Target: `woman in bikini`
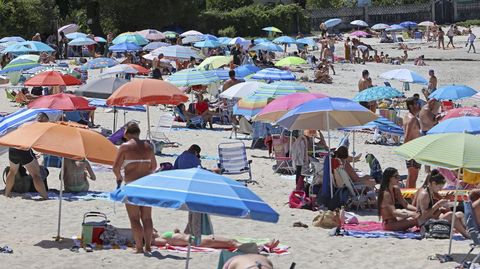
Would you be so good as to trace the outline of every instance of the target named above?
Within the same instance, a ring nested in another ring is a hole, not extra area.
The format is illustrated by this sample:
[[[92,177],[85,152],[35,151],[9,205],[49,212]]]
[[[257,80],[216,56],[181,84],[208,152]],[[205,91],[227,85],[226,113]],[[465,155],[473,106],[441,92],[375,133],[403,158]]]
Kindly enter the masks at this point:
[[[453,214],[448,208],[443,207],[442,198],[439,193],[440,190],[442,190],[446,182],[444,177],[437,169],[433,169],[430,174],[425,181],[423,185],[417,192],[414,198],[413,206],[416,206],[418,212],[424,215],[430,215],[432,219],[445,219],[451,223]],[[462,212],[456,212],[455,215],[456,216],[455,223],[455,229],[465,237],[469,238],[464,221],[464,216]]]
[[[394,191],[398,186],[399,175],[397,169],[390,167],[383,172],[383,177],[378,196],[378,211],[379,217],[381,217],[383,221],[383,229],[390,231],[404,231],[415,226],[421,226],[428,218],[428,217],[417,212],[417,208],[412,205],[408,204],[398,191]],[[396,209],[395,205],[401,205],[402,209]],[[445,199],[440,204],[445,203]]]
[[[127,141],[119,147],[113,167],[113,171],[116,177],[118,187],[124,181],[128,184],[155,171],[157,165],[152,145],[147,141],[139,140],[140,130],[137,123],[132,122],[127,125],[124,136]],[[125,204],[130,221],[136,246],[136,253],[142,253],[145,249],[146,253],[151,251],[151,242],[153,230],[153,225],[151,217],[151,207],[139,206]],[[123,176],[121,172],[122,168],[125,171]]]

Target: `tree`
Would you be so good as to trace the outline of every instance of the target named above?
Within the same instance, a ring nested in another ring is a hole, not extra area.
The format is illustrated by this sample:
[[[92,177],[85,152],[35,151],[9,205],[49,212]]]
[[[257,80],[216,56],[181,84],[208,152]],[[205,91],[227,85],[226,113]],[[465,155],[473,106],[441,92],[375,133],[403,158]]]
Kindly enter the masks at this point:
[[[228,11],[232,10],[251,5],[253,4],[253,0],[207,0],[206,3],[206,9],[209,10],[213,10]]]

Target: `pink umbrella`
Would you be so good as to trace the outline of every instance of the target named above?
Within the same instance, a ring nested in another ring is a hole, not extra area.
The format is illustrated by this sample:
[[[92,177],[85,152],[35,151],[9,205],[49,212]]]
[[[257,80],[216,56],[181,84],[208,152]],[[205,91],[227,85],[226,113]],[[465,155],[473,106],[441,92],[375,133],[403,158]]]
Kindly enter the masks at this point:
[[[480,108],[476,107],[460,107],[462,108],[458,108],[449,110],[448,111],[442,119],[443,120],[460,117],[468,116],[479,117],[480,115]]]
[[[356,31],[351,33],[350,32],[350,36],[363,37],[367,37],[369,34],[363,31]]]
[[[265,106],[256,116],[254,120],[256,121],[275,122],[286,113],[299,105],[311,100],[319,98],[327,97],[327,95],[320,93],[307,93],[301,92],[287,95],[280,97],[274,100]]]

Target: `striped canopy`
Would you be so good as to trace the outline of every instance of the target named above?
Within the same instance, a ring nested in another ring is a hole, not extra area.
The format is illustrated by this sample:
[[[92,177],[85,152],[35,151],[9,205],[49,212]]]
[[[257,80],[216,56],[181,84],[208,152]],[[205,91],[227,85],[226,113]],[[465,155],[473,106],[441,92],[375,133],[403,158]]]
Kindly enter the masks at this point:
[[[97,69],[109,67],[119,64],[118,62],[113,59],[109,58],[99,57],[101,58],[96,58],[92,60],[89,61],[83,65],[82,64],[82,69]]]
[[[236,115],[241,115],[246,117],[247,118],[252,118],[260,112],[267,104],[269,99],[268,97],[258,96],[253,95],[248,97],[240,99],[233,109],[233,114]]]
[[[378,100],[390,98],[394,98],[403,96],[403,94],[399,91],[391,87],[385,86],[376,86],[364,90],[356,95],[353,99],[353,101],[360,102],[364,101],[365,102]]]
[[[295,80],[296,78],[294,74],[288,71],[286,71],[274,68],[267,68],[258,72],[252,76],[253,79],[264,80],[268,81],[287,80]]]
[[[11,72],[27,70],[35,67],[40,66],[41,65],[37,62],[25,59],[19,59],[21,60],[17,60],[6,65],[0,72],[0,74],[3,74]]]
[[[59,110],[47,109],[40,108],[38,109],[24,109],[19,110],[0,119],[0,136],[1,136],[27,122],[34,121],[39,113],[43,113],[47,114],[52,121],[59,119],[63,112]]]
[[[186,69],[175,73],[166,79],[169,82],[179,87],[186,87],[196,85],[208,85],[220,80],[213,72],[209,71],[205,71],[194,69]]]
[[[257,91],[253,95],[270,98],[275,98],[281,96],[289,95],[295,93],[303,92],[304,93],[309,93],[308,89],[304,86],[298,83],[289,81],[278,81],[273,83],[264,85],[257,89]]]
[[[141,35],[137,33],[129,32],[125,32],[116,37],[112,42],[113,44],[117,44],[127,42],[135,43],[135,44],[140,46],[148,44],[149,42],[146,38]]]
[[[188,47],[177,45],[172,45],[174,46],[161,47],[152,51],[151,54],[155,56],[162,54],[166,57],[175,58],[186,59],[190,59],[191,57],[198,58],[196,59],[201,58],[199,54],[194,50]]]

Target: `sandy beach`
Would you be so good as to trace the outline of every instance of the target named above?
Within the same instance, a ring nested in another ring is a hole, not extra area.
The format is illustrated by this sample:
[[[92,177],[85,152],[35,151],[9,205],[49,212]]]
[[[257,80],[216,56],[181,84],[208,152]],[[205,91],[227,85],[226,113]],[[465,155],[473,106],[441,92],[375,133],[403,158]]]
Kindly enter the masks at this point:
[[[260,184],[248,186],[280,214],[280,221],[276,224],[215,216],[211,217],[216,235],[227,237],[276,238],[283,244],[291,247],[287,255],[269,255],[276,268],[288,268],[293,261],[297,264],[297,269],[338,268],[453,268],[457,263],[441,263],[437,260],[428,260],[429,255],[446,254],[448,250],[448,240],[374,239],[347,237],[330,237],[324,229],[314,227],[310,224],[317,213],[309,210],[290,209],[287,204],[289,194],[294,187],[294,180],[275,174],[271,167],[274,163],[267,151],[247,149],[247,153],[252,163],[253,177]],[[61,235],[65,238],[61,243],[53,241],[57,228],[58,200],[36,201],[19,194],[10,200],[1,194],[0,229],[0,246],[8,245],[14,250],[14,254],[0,254],[0,268],[184,268],[186,254],[160,250],[149,257],[132,254],[133,250],[98,250],[88,253],[82,250],[78,253],[70,252],[73,242],[71,237],[80,235],[83,213],[90,211],[99,211],[107,214],[111,224],[120,228],[130,228],[124,204],[103,200],[81,201],[67,201],[63,203]],[[407,68],[415,71],[427,78],[429,69],[434,69],[440,86],[447,84],[464,84],[480,90],[480,82],[478,78],[480,54],[467,53],[465,46],[466,35],[455,39],[456,48],[444,50],[429,48],[433,43],[408,43],[409,47],[418,49],[409,51],[409,61],[401,66],[375,63],[357,64],[335,64],[336,74],[331,85],[304,83],[312,92],[321,92],[331,96],[353,97],[358,91],[357,84],[363,70],[368,69],[375,85],[383,84],[380,74],[392,69]],[[230,126],[217,125],[217,130],[174,129],[169,134],[170,140],[180,143],[181,147],[164,149],[164,154],[179,154],[196,142],[202,149],[202,155],[216,157],[218,143],[230,141],[230,131],[220,131]],[[370,136],[366,134],[358,134],[356,140],[356,153],[373,153],[379,160],[383,169],[391,166],[399,169],[400,174],[407,174],[404,160],[393,153],[394,147],[363,144]],[[183,230],[187,222],[187,212],[153,208],[153,226],[161,232],[177,228]],[[205,269],[216,268],[219,257],[218,253],[192,253],[191,268]],[[97,180],[90,183],[90,190],[109,192],[116,188],[113,172],[97,172]],[[403,54],[396,44],[379,44],[377,39],[361,39],[378,50],[395,57]],[[96,109],[96,123],[111,130],[114,114],[103,109]],[[453,252],[458,260],[469,250],[470,240],[453,241]],[[146,113],[128,112],[125,118],[139,120],[144,137],[147,127]],[[50,168],[49,188],[59,189],[59,169]],[[378,221],[377,210],[363,210],[359,212],[360,220]],[[0,111],[15,112],[18,108],[4,98],[0,98]],[[415,67],[412,60],[423,53],[427,66]],[[331,134],[332,145],[337,145],[343,133],[334,130]],[[152,108],[152,126],[155,126],[161,112],[160,108]],[[409,96],[421,92],[421,85],[411,85],[411,91],[405,94]],[[205,167],[212,168],[217,166],[216,160],[201,160]],[[370,172],[363,158],[356,166],[364,172]],[[0,158],[1,170],[8,164],[8,155],[4,154]],[[158,162],[174,162],[175,157],[157,157]],[[308,224],[310,228],[298,228],[291,225],[298,221]],[[337,43],[336,54],[343,56],[343,43]],[[392,80],[392,86],[401,89],[401,83]],[[425,176],[423,168],[418,180],[422,183]],[[174,127],[183,127],[184,123],[174,123]],[[306,74],[313,77],[313,70],[307,70]],[[251,140],[242,140],[249,148]],[[475,33],[480,37],[480,29],[476,28]],[[474,104],[468,101],[463,104]],[[243,176],[234,176],[239,179]]]

